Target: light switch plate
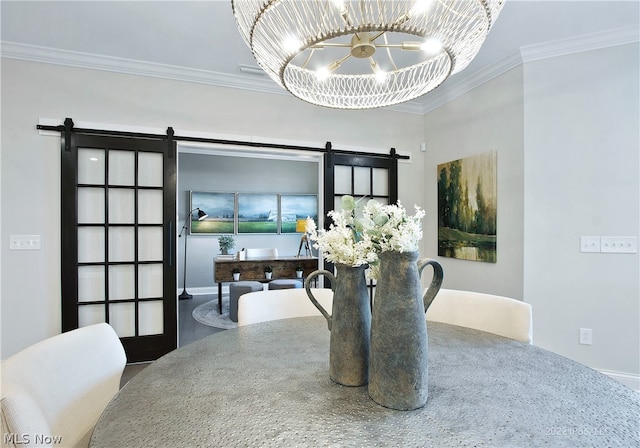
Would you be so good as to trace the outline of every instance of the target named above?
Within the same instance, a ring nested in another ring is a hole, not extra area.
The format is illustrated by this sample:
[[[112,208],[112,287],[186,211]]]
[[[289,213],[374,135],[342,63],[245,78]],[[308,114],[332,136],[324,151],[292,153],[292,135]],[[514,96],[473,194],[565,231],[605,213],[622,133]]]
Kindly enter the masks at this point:
[[[41,246],[41,235],[24,235],[10,234],[10,250],[40,250]]]
[[[600,252],[601,248],[601,238],[598,236],[580,236],[580,252],[590,252],[594,253],[596,252]]]

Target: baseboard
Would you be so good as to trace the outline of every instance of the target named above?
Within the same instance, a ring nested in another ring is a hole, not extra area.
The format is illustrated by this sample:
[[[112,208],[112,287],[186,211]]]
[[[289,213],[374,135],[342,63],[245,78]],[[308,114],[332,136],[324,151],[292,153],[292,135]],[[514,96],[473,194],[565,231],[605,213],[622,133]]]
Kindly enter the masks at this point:
[[[596,369],[601,373],[622,384],[636,391],[640,392],[640,375],[635,374],[631,374],[623,372],[610,371],[608,370]]]

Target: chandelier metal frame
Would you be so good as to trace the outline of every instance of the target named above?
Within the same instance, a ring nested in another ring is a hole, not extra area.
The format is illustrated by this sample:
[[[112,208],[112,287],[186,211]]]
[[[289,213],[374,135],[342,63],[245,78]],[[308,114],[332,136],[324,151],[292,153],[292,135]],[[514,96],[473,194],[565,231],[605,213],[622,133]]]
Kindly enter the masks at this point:
[[[312,104],[340,109],[368,109],[389,106],[414,99],[436,88],[451,75],[465,68],[477,54],[504,4],[504,0],[232,0],[232,9],[242,38],[251,49],[258,64],[272,79],[295,96]]]

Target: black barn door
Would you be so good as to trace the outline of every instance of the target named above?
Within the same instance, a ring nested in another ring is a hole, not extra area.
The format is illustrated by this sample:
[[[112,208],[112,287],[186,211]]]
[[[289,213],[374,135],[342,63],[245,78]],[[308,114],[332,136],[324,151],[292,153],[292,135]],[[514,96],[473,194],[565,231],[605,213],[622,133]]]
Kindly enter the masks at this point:
[[[175,254],[175,233],[176,147],[171,138],[140,138],[67,132],[63,137],[61,154],[62,162],[62,330],[66,331],[96,323],[107,322],[114,328],[122,340],[129,362],[154,360],[177,347],[177,312]]]

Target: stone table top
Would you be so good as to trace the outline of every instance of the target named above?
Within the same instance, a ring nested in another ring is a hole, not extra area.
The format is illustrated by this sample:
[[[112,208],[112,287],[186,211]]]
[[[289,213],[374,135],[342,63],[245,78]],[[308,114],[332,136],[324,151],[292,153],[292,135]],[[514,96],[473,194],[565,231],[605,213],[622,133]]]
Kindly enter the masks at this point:
[[[218,333],[169,353],[143,370],[126,385],[108,406],[95,428],[90,446],[94,448],[173,447],[428,447],[583,447],[640,447],[640,394],[585,366],[537,347],[491,334],[456,326],[428,322],[429,348],[429,398],[425,407],[414,411],[396,411],[379,406],[369,398],[366,387],[345,387],[333,383],[328,376],[329,332],[323,317],[308,317],[260,323]]]

